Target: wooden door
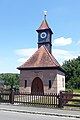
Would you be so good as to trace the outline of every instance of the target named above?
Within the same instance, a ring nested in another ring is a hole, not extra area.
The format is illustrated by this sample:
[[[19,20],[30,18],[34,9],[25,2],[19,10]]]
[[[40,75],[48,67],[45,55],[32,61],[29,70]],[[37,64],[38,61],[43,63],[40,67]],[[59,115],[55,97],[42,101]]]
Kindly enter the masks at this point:
[[[32,82],[31,90],[31,94],[40,94],[38,93],[43,94],[44,92],[43,87],[43,83],[41,79],[38,77],[36,77]]]

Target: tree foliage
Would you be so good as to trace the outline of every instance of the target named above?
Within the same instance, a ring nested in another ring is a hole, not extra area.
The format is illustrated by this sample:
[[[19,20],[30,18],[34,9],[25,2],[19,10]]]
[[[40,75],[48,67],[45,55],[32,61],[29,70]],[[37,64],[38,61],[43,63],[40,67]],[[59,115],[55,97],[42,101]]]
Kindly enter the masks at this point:
[[[71,87],[74,88],[78,88],[79,90],[80,86],[80,57],[78,57],[78,58],[67,61],[64,62],[62,66],[66,72],[66,87],[71,88]]]
[[[5,73],[6,74],[3,73],[1,74],[0,75],[0,80],[4,81],[4,86],[7,88],[12,88],[10,89],[15,88],[19,88],[19,74]]]

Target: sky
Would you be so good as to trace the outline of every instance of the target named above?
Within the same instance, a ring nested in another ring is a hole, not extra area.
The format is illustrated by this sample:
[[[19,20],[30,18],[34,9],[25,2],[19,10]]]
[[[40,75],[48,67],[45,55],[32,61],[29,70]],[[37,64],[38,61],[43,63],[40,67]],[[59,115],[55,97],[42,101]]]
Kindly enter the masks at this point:
[[[0,73],[19,73],[19,70],[17,70],[17,67],[23,64],[38,48],[37,41],[38,43],[38,35],[36,31],[38,29],[44,18],[44,10],[48,11],[47,12],[47,14],[46,18],[49,26],[52,30],[54,34],[53,33],[52,42],[52,53],[59,63],[62,65],[65,60],[76,58],[79,56],[80,56],[80,0],[0,0]]]

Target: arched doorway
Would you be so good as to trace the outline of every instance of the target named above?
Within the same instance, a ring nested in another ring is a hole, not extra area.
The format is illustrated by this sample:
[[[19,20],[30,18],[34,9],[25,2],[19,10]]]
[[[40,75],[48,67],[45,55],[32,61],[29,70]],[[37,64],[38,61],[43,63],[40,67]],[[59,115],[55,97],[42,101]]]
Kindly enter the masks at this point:
[[[31,94],[40,94],[38,93],[43,94],[44,93],[43,84],[42,80],[38,77],[37,77],[32,81],[31,90]]]

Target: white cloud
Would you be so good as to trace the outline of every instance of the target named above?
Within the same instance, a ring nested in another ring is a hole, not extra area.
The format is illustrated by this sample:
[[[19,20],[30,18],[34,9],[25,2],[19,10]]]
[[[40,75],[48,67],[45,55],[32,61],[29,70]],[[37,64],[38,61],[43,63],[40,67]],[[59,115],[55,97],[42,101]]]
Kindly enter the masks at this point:
[[[32,56],[30,55],[34,54],[34,52],[38,49],[36,48],[30,48],[26,49],[19,49],[15,50],[15,52],[17,55],[24,56]]]
[[[29,57],[33,55],[37,50],[37,48],[30,48],[26,49],[19,49],[15,50],[15,53],[21,57],[18,59],[18,63],[19,62],[23,63],[27,61],[28,58],[29,60]]]
[[[64,46],[68,45],[72,43],[72,38],[67,38],[61,37],[56,39],[55,39],[53,43],[55,46]]]
[[[77,58],[77,56],[75,52],[74,51],[70,51],[58,49],[53,49],[52,52],[53,56],[57,59],[60,64],[62,64],[62,62],[64,62],[65,60],[74,59],[72,58]],[[34,55],[34,52],[38,49],[36,48],[31,48],[27,49],[22,49],[16,50],[16,54],[21,56],[20,57],[18,60],[18,62],[19,62],[23,63],[27,61],[27,58],[28,60],[30,56],[31,57],[33,53]]]
[[[19,58],[18,61],[23,63],[27,61],[26,60],[29,58]]]
[[[77,55],[72,51],[63,50],[59,49],[54,49],[52,53],[58,61],[63,62],[63,61],[75,58],[77,58]]]
[[[18,63],[19,62],[23,63],[27,61],[31,56],[27,56],[29,57],[24,58],[26,57],[22,57],[18,59]]]

